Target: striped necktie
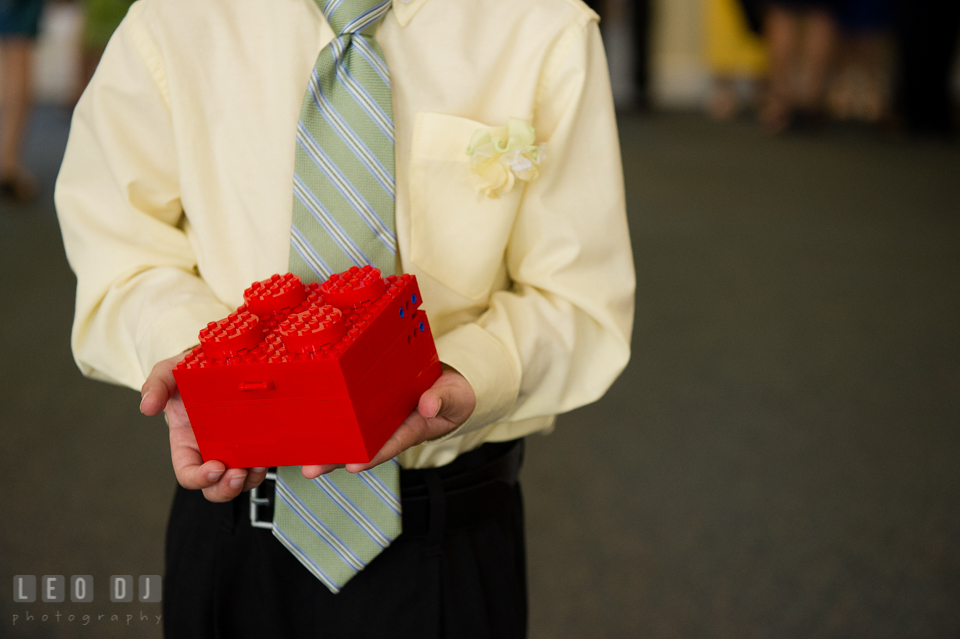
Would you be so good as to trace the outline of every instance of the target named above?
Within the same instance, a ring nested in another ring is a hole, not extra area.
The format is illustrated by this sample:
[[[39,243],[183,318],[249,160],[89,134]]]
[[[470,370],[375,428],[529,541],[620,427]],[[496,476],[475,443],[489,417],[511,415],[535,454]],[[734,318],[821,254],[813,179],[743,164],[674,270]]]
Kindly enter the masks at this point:
[[[396,240],[394,230],[395,168],[392,101],[389,76],[381,48],[372,35],[390,7],[390,0],[315,0],[337,36],[319,54],[307,86],[298,123],[289,269],[307,281],[317,281],[355,265],[372,264],[386,275],[395,272]],[[399,464],[392,460],[364,473],[351,474],[341,469],[313,480],[304,479],[298,467],[278,468],[274,516],[274,535],[319,579],[335,593],[400,534]]]

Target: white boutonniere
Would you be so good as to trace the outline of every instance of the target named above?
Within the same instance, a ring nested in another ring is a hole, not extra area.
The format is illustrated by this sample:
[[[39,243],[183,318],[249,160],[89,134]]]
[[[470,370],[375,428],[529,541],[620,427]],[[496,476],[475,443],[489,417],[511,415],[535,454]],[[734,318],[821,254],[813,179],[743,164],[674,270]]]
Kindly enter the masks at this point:
[[[478,200],[484,196],[496,199],[512,190],[517,180],[528,182],[539,176],[539,168],[545,158],[546,143],[535,144],[535,130],[529,121],[517,118],[510,118],[508,127],[499,129],[478,129],[473,133],[467,152],[477,188]]]

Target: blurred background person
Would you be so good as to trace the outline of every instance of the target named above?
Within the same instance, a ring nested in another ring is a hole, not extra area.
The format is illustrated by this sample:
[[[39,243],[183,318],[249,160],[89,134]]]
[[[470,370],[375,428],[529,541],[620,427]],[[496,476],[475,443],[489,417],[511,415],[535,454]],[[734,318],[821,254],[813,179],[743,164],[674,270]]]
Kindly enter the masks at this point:
[[[0,197],[8,201],[28,201],[36,196],[38,189],[37,181],[24,167],[21,160],[22,143],[28,122],[32,104],[32,70],[33,54],[43,7],[43,0],[0,0]]]
[[[908,133],[944,137],[951,135],[954,122],[954,111],[950,91],[951,74],[957,49],[958,33],[960,29],[960,3],[956,0],[898,0],[895,10],[898,59],[897,70],[898,82],[896,105],[904,126]]]
[[[858,120],[876,124],[887,117],[889,110],[889,69],[890,63],[888,35],[891,25],[891,8],[889,0],[848,0],[840,9],[838,20],[840,32],[834,75],[827,98],[827,108],[831,117],[842,120]]]
[[[844,0],[774,0],[768,4],[765,21],[765,32],[770,58],[770,89],[760,118],[769,132],[778,133],[789,129],[808,130],[816,128],[822,119],[822,104],[826,79],[837,36],[836,14]]]
[[[609,52],[611,22],[620,23],[627,28],[629,62],[631,73],[632,90],[627,104],[618,99],[617,106],[618,110],[623,110],[627,106],[640,111],[647,111],[651,105],[650,74],[649,70],[650,62],[652,11],[652,0],[584,0],[586,4],[600,16],[602,29],[611,64],[617,64]]]
[[[755,107],[767,72],[767,56],[763,41],[760,36],[760,9],[753,1],[737,2],[733,0],[706,0],[704,15],[706,60],[712,76],[712,88],[706,104],[706,111],[711,118],[721,121],[730,119],[738,114],[745,100]],[[745,89],[742,93],[738,90],[741,86]]]

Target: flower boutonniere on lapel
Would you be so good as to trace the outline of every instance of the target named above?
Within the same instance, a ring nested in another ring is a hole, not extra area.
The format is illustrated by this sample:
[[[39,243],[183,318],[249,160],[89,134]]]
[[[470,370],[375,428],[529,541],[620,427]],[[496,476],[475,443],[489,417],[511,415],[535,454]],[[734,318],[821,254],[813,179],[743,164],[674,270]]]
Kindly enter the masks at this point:
[[[517,118],[510,118],[508,127],[497,129],[480,128],[474,132],[467,150],[477,186],[478,201],[484,196],[495,199],[512,190],[518,180],[528,183],[539,175],[540,166],[545,159],[546,143],[535,144],[535,130],[529,121]]]

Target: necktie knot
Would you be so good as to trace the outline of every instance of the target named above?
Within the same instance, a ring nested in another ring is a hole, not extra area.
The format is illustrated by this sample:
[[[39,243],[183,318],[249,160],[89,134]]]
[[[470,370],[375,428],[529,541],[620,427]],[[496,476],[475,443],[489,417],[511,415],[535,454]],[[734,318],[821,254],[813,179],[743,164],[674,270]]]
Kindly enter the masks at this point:
[[[392,0],[316,0],[328,22],[335,33],[340,36],[363,32],[371,33],[374,28],[390,9]]]

